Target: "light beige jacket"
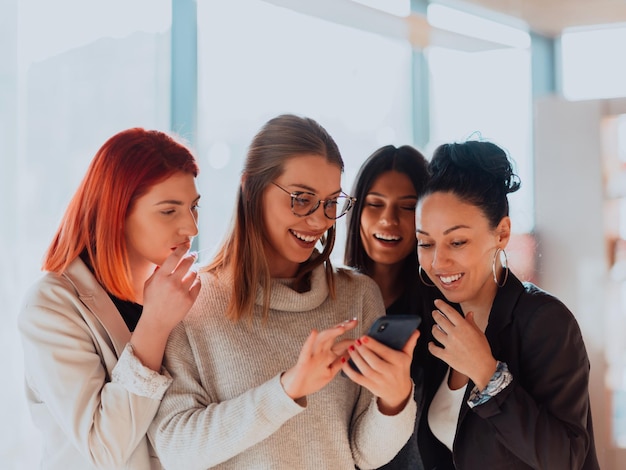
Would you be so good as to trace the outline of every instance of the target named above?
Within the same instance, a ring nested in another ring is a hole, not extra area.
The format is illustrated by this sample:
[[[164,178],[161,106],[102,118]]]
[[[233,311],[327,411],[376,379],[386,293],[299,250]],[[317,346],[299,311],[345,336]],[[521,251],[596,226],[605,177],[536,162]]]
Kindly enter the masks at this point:
[[[172,380],[144,367],[134,355],[129,342],[131,335],[122,317],[109,297],[83,262],[77,258],[62,276],[46,273],[32,288],[26,297],[19,319],[19,327],[23,341],[26,394],[33,421],[43,434],[42,468],[63,470],[82,469],[161,469],[146,436],[146,432],[159,406],[162,397]]]

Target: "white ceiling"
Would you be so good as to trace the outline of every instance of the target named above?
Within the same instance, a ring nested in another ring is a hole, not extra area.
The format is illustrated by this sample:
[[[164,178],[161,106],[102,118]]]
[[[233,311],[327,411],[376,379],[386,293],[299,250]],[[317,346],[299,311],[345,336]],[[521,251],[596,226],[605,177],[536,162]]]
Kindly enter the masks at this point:
[[[557,37],[563,29],[570,27],[585,26],[620,23],[626,24],[626,0],[463,0],[464,3],[473,5],[521,19],[528,24],[531,30],[540,34],[551,37]],[[442,2],[449,4],[453,2]]]

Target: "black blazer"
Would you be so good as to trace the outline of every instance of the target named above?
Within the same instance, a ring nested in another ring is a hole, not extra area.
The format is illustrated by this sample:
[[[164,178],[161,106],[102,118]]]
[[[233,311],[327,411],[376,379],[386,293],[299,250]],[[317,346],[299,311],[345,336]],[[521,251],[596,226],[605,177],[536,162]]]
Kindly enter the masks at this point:
[[[426,470],[467,469],[504,469],[595,470],[599,468],[595,449],[588,389],[590,365],[579,327],[573,315],[561,301],[530,283],[522,283],[510,273],[506,285],[499,289],[492,307],[486,335],[495,358],[507,363],[514,380],[503,391],[483,404],[471,409],[466,402],[474,384],[469,382],[461,408],[452,452],[433,436],[428,425],[428,408],[447,370],[447,365],[429,353],[423,354],[417,359],[423,368],[424,392],[423,407],[418,426],[418,447]],[[422,328],[422,340],[425,344],[433,340],[431,330],[434,321],[430,315],[425,315],[424,322],[431,326]]]

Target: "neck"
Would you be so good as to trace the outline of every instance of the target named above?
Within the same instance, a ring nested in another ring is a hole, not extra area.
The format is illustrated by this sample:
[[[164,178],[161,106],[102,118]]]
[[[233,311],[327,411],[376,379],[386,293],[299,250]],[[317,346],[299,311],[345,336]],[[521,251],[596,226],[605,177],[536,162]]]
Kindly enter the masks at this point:
[[[133,300],[136,303],[143,305],[143,298],[145,283],[153,274],[156,267],[153,263],[143,263],[139,265],[131,263],[131,277],[133,290],[135,297]]]
[[[469,301],[460,303],[462,311],[466,314],[470,311],[474,313],[474,320],[478,327],[479,327],[484,333],[488,324],[492,305],[496,295],[498,287],[492,281],[482,294],[478,297]]]
[[[405,283],[401,278],[401,270],[402,264],[398,263],[391,265],[386,265],[374,263],[371,269],[370,276],[378,285],[383,297],[385,308],[387,308],[395,302],[402,294],[405,288]]]

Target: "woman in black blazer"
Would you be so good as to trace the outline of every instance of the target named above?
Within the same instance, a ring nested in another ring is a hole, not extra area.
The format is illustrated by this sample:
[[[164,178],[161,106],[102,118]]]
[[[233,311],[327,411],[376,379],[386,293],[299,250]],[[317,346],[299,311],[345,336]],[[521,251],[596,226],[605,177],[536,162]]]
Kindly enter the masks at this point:
[[[439,146],[429,165],[430,179],[425,193],[419,200],[416,216],[420,273],[423,282],[438,287],[445,299],[435,300],[429,327],[423,327],[429,353],[420,358],[424,371],[424,406],[419,424],[418,442],[425,469],[599,469],[594,444],[588,388],[590,365],[578,325],[573,315],[562,302],[530,283],[523,283],[507,268],[505,249],[511,233],[507,194],[518,190],[520,183],[505,152],[490,142],[470,141]]]

